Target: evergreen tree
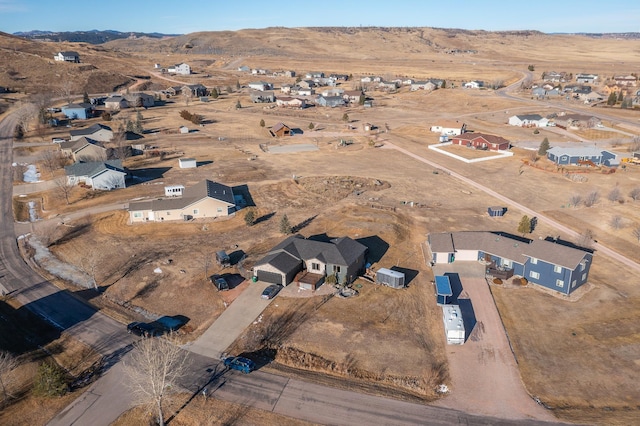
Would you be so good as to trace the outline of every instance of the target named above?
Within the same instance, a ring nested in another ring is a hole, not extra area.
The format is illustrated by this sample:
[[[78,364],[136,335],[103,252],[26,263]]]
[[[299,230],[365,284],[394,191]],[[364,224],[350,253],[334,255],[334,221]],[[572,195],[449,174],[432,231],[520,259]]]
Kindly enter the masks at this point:
[[[219,93],[217,89],[214,87],[211,91],[211,97],[215,99],[217,99],[219,97]]]
[[[545,156],[550,147],[549,141],[547,137],[545,137],[541,143],[538,150],[538,155],[543,156]]]
[[[34,381],[34,392],[36,395],[49,397],[62,396],[68,391],[68,388],[63,370],[56,364],[45,362],[39,366],[37,375]]]
[[[90,99],[88,93],[85,91],[83,95],[83,103],[87,103],[88,104],[90,103]]]
[[[261,119],[259,124],[260,126],[260,127],[264,128],[266,124],[265,123],[264,119]]]
[[[442,82],[441,88],[444,88],[442,89],[446,88],[446,82],[444,79]]]
[[[615,92],[611,92],[607,100],[607,105],[611,106],[616,104],[617,100],[617,96]]]
[[[241,100],[238,100],[235,107],[237,109],[241,109],[242,107],[240,101]]]
[[[143,117],[140,111],[137,111],[135,123],[133,124],[134,132],[140,135],[142,135],[144,131],[142,121],[143,123]]]
[[[255,223],[255,219],[256,219],[254,210],[252,209],[250,209],[245,213],[244,220],[247,226],[253,226]]]
[[[292,227],[290,223],[286,214],[284,214],[280,222],[280,232],[286,235],[291,234],[292,230]]]
[[[308,126],[309,131],[310,130],[313,130],[315,127],[313,123],[311,121]]]
[[[359,101],[359,105],[364,105],[364,104],[366,100],[366,97],[363,93],[361,96],[360,94]]]
[[[526,214],[521,219],[518,226],[518,232],[522,234],[523,236],[527,233],[531,233],[531,221]]]
[[[349,121],[349,117],[347,113],[344,113],[342,119],[343,121],[347,122]]]

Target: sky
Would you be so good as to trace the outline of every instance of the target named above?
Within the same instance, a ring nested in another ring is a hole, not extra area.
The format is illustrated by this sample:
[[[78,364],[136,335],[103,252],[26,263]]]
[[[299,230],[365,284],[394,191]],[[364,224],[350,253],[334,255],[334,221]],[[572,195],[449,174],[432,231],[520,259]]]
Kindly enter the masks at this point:
[[[640,0],[609,0],[605,2],[589,0],[533,0],[529,2],[508,0],[365,0],[328,0],[310,1],[254,0],[8,0],[0,0],[0,31],[11,33],[34,30],[75,31],[96,29],[126,32],[156,32],[168,34],[184,34],[200,31],[214,31],[274,27],[376,26],[397,27],[429,27],[495,31],[516,30],[536,30],[548,33],[607,32],[640,32]]]

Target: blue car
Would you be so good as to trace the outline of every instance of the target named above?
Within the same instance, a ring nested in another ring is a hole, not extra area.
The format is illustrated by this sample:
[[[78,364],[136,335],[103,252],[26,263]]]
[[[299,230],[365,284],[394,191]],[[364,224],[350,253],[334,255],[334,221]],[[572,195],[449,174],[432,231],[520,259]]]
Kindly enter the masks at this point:
[[[243,373],[247,374],[255,369],[255,364],[252,360],[242,357],[227,357],[224,361],[224,365],[229,368],[235,370],[241,371]]]

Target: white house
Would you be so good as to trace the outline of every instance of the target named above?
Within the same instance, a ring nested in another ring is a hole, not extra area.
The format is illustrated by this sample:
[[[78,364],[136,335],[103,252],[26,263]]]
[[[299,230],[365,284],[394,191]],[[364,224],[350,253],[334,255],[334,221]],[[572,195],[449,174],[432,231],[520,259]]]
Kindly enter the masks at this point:
[[[483,88],[484,86],[484,82],[482,81],[469,81],[471,82],[466,82],[463,87],[465,88],[476,89]]]
[[[110,190],[120,188],[125,188],[125,181],[126,173],[120,160],[111,160],[102,162],[93,162],[77,163],[65,167],[65,172],[67,176],[67,182],[71,185],[76,185],[83,183],[95,189],[106,190]]]
[[[440,133],[441,135],[456,136],[460,135],[465,132],[466,128],[466,124],[458,121],[443,121],[437,125],[431,126],[430,129],[431,132]]]
[[[509,118],[508,124],[512,126],[525,127],[544,127],[548,126],[549,120],[543,117],[538,114],[527,114],[525,115],[515,115]]]
[[[79,63],[80,61],[79,55],[77,52],[73,51],[62,51],[54,55],[54,60],[57,61],[70,62],[75,63]]]
[[[252,82],[247,85],[251,89],[259,91],[273,90],[273,85],[270,83],[262,81],[257,81],[259,82]]]
[[[182,64],[177,64],[168,68],[167,71],[170,73],[176,74],[187,75],[191,74],[191,68],[188,64],[184,63],[180,63]]]

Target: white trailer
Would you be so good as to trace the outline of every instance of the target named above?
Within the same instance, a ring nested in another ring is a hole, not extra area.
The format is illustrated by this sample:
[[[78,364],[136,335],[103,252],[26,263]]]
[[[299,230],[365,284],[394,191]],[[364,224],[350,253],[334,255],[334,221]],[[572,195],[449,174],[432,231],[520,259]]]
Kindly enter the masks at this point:
[[[465,331],[461,311],[458,305],[442,305],[443,313],[443,319],[447,344],[456,344],[460,345],[465,343]]]
[[[393,288],[401,288],[405,287],[405,274],[403,273],[385,268],[380,268],[376,274],[376,283],[386,285]]]

